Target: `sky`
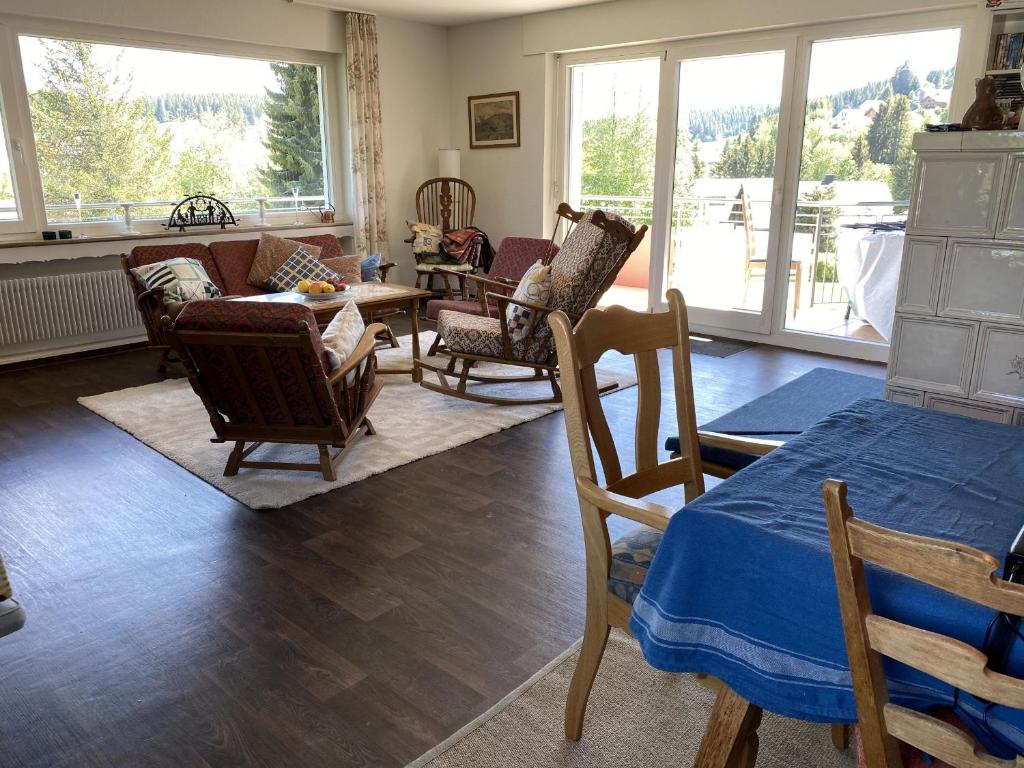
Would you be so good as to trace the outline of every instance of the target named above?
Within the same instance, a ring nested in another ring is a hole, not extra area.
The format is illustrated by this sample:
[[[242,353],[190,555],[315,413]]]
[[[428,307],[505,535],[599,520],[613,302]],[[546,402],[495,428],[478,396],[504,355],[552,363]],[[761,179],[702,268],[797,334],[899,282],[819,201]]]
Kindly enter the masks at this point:
[[[267,62],[250,59],[101,44],[95,44],[95,52],[102,63],[113,66],[121,55],[120,71],[131,74],[131,95],[138,97],[182,92],[199,93],[238,93],[263,95],[267,86],[275,91],[277,82]],[[44,40],[36,37],[20,36],[20,43],[27,87],[30,92],[37,90],[42,86],[42,66],[45,56]]]
[[[813,44],[809,93],[811,98],[860,86],[873,81],[888,79],[899,65],[906,60],[922,82],[929,71],[954,66],[957,57],[960,31],[953,29],[902,34],[819,41]],[[763,104],[780,98],[783,54],[768,53],[691,60],[682,62],[681,103],[692,109],[710,109],[740,104]],[[613,113],[630,114],[640,110],[656,116],[660,58],[639,61],[615,62],[575,67],[573,111],[585,120]]]

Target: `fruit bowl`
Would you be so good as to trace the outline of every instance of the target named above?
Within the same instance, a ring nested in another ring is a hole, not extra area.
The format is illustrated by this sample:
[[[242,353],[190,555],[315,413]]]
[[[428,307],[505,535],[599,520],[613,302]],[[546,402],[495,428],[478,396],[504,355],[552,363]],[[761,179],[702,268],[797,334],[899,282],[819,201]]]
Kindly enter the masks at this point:
[[[345,295],[345,291],[336,291],[329,293],[306,293],[295,291],[305,298],[314,301],[328,301],[341,298]]]
[[[314,301],[326,301],[339,298],[348,289],[348,285],[340,281],[317,281],[301,280],[293,291]]]

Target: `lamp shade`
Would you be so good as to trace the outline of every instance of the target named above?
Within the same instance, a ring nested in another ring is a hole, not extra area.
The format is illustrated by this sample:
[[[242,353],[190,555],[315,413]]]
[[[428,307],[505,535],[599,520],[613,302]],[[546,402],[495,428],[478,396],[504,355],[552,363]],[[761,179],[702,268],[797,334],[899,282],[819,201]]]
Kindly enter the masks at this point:
[[[456,149],[438,149],[438,171],[440,177],[445,177],[460,178],[461,169],[460,154],[460,150]]]

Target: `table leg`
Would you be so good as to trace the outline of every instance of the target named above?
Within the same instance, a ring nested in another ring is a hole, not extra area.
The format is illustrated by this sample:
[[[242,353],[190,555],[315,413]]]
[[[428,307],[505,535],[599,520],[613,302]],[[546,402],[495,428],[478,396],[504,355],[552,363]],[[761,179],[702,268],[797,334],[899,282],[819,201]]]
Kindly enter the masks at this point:
[[[422,369],[415,364],[420,357],[419,322],[418,314],[420,299],[417,297],[412,300],[411,315],[412,349],[413,362],[412,371],[412,381],[419,384],[422,380]]]
[[[761,725],[762,709],[752,704],[723,684],[719,692],[694,764],[694,768],[753,768],[756,760],[758,745],[757,728]]]

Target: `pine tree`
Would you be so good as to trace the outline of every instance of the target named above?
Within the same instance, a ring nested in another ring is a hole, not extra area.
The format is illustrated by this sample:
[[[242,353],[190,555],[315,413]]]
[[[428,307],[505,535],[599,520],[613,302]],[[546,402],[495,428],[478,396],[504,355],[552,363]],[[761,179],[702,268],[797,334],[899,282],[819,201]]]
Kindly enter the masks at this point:
[[[920,82],[917,76],[910,67],[909,62],[905,62],[898,67],[890,81],[892,88],[894,94],[908,96],[916,92],[920,87]]]
[[[110,202],[158,199],[162,196],[161,175],[165,174],[170,158],[170,138],[159,126],[150,107],[144,100],[128,96],[128,85],[119,80],[114,68],[106,67],[95,57],[92,44],[76,41],[60,41],[47,44],[42,68],[43,86],[29,96],[44,198],[49,203],[70,203],[74,192],[81,192],[84,202]]]
[[[701,144],[697,139],[693,139],[691,147],[692,169],[692,178],[699,179],[704,177],[707,171],[707,165],[701,156]]]
[[[322,194],[324,187],[324,181],[320,111],[319,76],[317,68],[309,65],[274,63],[271,67],[278,79],[280,92],[267,90],[264,110],[269,122],[267,136],[264,142],[269,154],[269,166],[259,170],[262,179],[273,195],[284,195],[290,193],[292,186],[298,186],[301,194]]]
[[[909,200],[912,188],[915,159],[914,152],[912,148],[912,138],[909,132],[898,149],[892,169],[890,188],[894,200]]]
[[[906,136],[910,131],[909,117],[910,109],[909,99],[904,95],[894,95],[882,104],[868,131],[867,138],[871,161],[878,163],[891,164],[895,162],[897,153]]]

